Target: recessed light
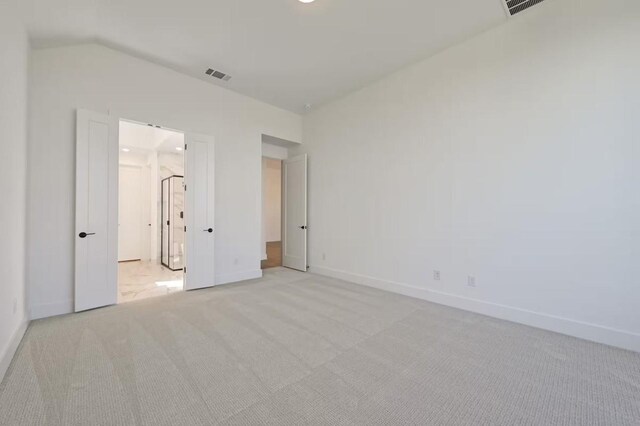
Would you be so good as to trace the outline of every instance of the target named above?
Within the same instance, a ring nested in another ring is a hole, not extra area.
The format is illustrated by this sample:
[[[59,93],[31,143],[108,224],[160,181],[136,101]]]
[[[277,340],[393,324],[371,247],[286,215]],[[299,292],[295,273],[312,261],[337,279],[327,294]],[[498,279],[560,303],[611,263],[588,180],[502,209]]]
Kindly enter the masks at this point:
[[[176,147],[175,149],[178,151],[182,151],[184,149],[181,147]]]
[[[316,0],[298,0],[302,3],[311,3]]]
[[[122,151],[125,152],[130,152],[130,149],[128,148],[122,148]]]

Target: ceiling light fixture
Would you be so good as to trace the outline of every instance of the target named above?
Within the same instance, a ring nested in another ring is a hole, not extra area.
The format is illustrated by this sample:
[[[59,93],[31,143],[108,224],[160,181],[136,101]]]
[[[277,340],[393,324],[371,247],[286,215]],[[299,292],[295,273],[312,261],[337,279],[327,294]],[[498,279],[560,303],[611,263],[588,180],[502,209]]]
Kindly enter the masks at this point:
[[[182,151],[184,149],[181,147],[176,147],[175,149],[178,151]]]
[[[316,0],[298,0],[302,3],[311,3]]]
[[[130,152],[130,149],[128,148],[122,148],[122,151],[125,152]]]

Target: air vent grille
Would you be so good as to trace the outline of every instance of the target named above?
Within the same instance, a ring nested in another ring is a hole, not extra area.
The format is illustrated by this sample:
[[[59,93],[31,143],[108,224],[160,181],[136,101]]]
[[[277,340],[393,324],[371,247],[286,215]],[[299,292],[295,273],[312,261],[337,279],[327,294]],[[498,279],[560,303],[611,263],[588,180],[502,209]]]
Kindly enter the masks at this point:
[[[506,0],[506,5],[510,15],[512,16],[537,4],[545,0]]]
[[[205,71],[206,75],[210,77],[218,79],[224,81],[229,81],[231,78],[231,76],[220,71],[210,68]]]

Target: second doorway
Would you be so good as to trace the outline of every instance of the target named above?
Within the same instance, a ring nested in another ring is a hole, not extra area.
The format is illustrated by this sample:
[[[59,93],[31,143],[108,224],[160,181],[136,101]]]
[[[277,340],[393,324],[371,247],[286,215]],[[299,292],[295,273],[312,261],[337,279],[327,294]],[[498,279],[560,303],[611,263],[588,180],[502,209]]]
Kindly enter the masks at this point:
[[[263,204],[263,257],[261,264],[262,269],[265,269],[282,266],[282,161],[277,159],[262,157],[262,164]]]

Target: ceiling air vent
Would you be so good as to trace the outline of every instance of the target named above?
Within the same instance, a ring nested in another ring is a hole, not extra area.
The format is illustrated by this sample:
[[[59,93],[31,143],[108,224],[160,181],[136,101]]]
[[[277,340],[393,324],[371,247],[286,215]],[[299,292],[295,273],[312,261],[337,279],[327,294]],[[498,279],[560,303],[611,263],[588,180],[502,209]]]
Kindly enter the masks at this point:
[[[508,9],[510,15],[512,16],[537,4],[542,2],[544,0],[505,0],[507,9]]]
[[[229,81],[231,78],[231,76],[224,73],[220,71],[215,70],[211,68],[210,68],[205,71],[205,75],[224,81]]]

